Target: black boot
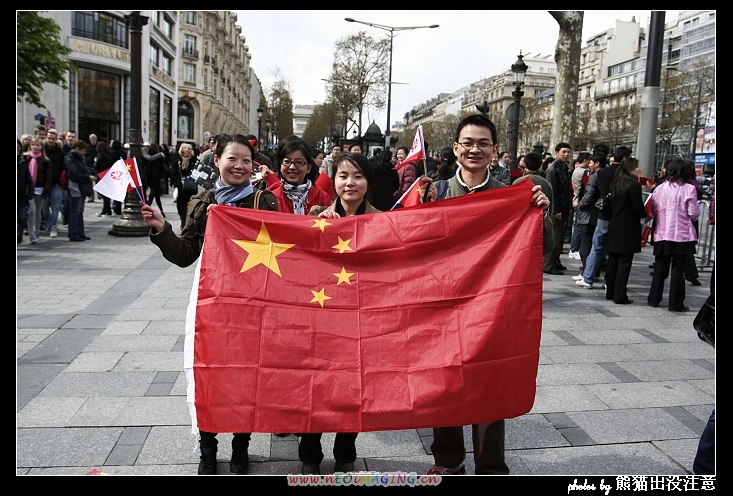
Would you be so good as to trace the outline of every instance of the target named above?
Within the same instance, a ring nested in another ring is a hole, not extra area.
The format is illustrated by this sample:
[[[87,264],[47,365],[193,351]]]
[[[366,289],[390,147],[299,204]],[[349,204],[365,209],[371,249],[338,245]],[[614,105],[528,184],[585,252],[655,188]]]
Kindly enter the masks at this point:
[[[198,468],[198,475],[217,475],[217,450],[215,446],[214,448],[208,447],[201,447],[201,453],[200,460]]]
[[[232,441],[232,455],[230,463],[230,474],[240,475],[246,473],[249,465],[248,450],[249,439],[236,434]]]

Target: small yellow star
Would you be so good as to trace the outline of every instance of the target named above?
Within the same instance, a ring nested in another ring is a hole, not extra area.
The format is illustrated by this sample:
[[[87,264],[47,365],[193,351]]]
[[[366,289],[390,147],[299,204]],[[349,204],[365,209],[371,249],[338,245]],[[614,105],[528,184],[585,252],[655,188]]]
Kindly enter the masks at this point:
[[[351,285],[350,278],[350,277],[354,275],[354,273],[352,273],[346,272],[344,267],[342,267],[342,269],[340,273],[333,273],[338,279],[337,285],[340,285],[342,283],[346,283],[350,285]]]
[[[255,241],[235,240],[231,240],[243,249],[249,253],[239,273],[245,272],[261,263],[281,277],[281,274],[276,257],[294,246],[294,244],[273,243],[268,232],[264,222],[262,222],[261,229]]]
[[[314,220],[314,225],[311,227],[315,228],[319,228],[322,232],[325,232],[325,227],[332,224],[330,222],[329,224],[325,218],[319,218],[321,219]]]
[[[311,291],[313,295],[313,299],[310,301],[311,303],[315,302],[319,303],[322,308],[324,307],[324,302],[327,300],[331,299],[331,297],[325,295],[325,288],[324,288],[317,292],[312,290]]]
[[[339,242],[338,244],[333,246],[332,248],[337,249],[342,254],[346,251],[353,251],[349,244],[351,240],[352,239],[344,240],[339,236],[338,238]]]

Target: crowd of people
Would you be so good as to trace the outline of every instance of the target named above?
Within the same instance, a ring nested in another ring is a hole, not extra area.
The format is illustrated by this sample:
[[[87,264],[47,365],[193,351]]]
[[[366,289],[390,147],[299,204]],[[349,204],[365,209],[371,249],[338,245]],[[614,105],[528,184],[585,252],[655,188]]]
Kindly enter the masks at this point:
[[[496,126],[482,113],[465,117],[457,126],[453,146],[442,149],[430,165],[400,164],[410,152],[407,148],[375,149],[368,159],[357,144],[346,151],[336,144],[329,153],[312,148],[296,135],[280,140],[275,153],[259,151],[256,136],[224,133],[213,136],[204,148],[183,142],[177,150],[146,141],[143,148],[143,176],[146,204],[141,207],[142,218],[150,228],[149,237],[169,262],[181,267],[191,266],[202,252],[207,215],[217,204],[331,218],[369,214],[384,215],[418,177],[428,187],[423,201],[435,201],[508,186],[527,180],[534,183],[527,201],[544,212],[542,257],[544,273],[553,276],[565,275],[561,259],[564,242],[570,243],[570,257],[581,259],[581,273],[572,278],[574,283],[590,290],[605,270],[606,298],[617,304],[631,304],[626,291],[634,254],[641,251],[642,221],[652,214],[656,224],[652,235],[655,259],[648,304],[655,307],[662,302],[666,277],[670,279],[668,310],[676,312],[690,310],[684,305],[686,272],[697,245],[700,210],[693,163],[685,158],[668,161],[664,175],[655,185],[650,209],[644,204],[639,164],[628,147],[619,146],[610,157],[608,147],[596,146],[592,153],[579,153],[573,162],[570,143],[557,143],[554,157],[532,152],[521,157],[520,178],[510,173],[509,154],[498,149]],[[26,231],[32,244],[38,243],[43,220],[51,238],[58,234],[56,218],[61,212],[69,226],[69,241],[88,241],[83,222],[84,203],[94,196],[92,186],[98,174],[126,155],[126,146],[114,140],[109,146],[92,134],[87,142],[76,138],[73,130],[62,134],[37,126],[35,135],[18,139],[18,244]],[[501,420],[472,426],[475,474],[509,474],[504,457],[505,422]],[[435,463],[428,474],[449,475],[466,473],[463,426],[434,428],[431,449]],[[320,433],[300,433],[299,450],[303,474],[318,474],[324,457]],[[356,458],[356,432],[338,432],[333,447],[336,472],[351,472]],[[199,475],[217,474],[217,432],[200,432]],[[250,433],[233,433],[230,472],[241,475],[248,471]],[[178,234],[164,213],[160,196],[171,187],[180,221]],[[203,164],[215,171],[207,180],[192,187],[188,180]],[[119,214],[119,206],[104,200],[100,215]],[[611,207],[600,211],[599,200],[607,201]],[[319,179],[328,177],[328,189]],[[70,203],[64,214],[64,201]]]

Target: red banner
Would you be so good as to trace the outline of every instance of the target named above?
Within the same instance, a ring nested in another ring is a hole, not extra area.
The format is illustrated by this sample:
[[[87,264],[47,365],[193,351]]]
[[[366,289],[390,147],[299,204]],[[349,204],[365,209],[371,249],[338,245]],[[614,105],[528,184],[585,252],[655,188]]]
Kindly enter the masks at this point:
[[[351,432],[464,425],[514,417],[530,412],[534,401],[542,315],[542,211],[530,206],[531,182],[388,212],[330,219],[220,206],[210,209],[202,255],[189,309],[185,355],[193,426],[209,432]]]

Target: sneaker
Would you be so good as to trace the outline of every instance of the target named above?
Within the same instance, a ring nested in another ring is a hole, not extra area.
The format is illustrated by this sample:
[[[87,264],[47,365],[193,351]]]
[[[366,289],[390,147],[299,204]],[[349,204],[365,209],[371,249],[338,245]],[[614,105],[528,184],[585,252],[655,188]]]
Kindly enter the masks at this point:
[[[237,475],[244,474],[247,470],[249,463],[248,453],[246,448],[233,448],[232,453],[232,457],[230,463],[230,473]]]
[[[590,284],[586,283],[582,278],[580,280],[576,280],[576,285],[580,286],[587,289],[591,289],[593,288],[593,284],[592,283]]]
[[[575,281],[583,280],[584,278],[582,274],[571,277],[573,278],[571,279]]]
[[[99,217],[108,217],[109,215],[110,214],[102,213],[97,213],[96,216]]]
[[[58,231],[56,227],[52,227],[51,230],[49,237],[52,238],[56,238],[58,235]]]
[[[466,471],[465,464],[461,463],[459,466],[451,468],[435,465],[429,469],[426,473],[428,475],[465,475]]]
[[[201,451],[200,462],[198,468],[198,475],[217,475],[217,463],[216,456],[217,450],[206,449]]]
[[[571,251],[567,254],[569,258],[578,260],[581,258],[578,251]]]

